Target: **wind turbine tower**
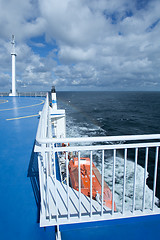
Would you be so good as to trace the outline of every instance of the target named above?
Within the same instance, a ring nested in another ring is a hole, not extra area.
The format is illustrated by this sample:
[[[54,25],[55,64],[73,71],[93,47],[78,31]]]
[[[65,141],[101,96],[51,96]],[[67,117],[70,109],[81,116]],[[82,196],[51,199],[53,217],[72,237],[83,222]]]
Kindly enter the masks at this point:
[[[15,37],[16,36],[12,35],[12,40],[11,42],[12,46],[12,50],[11,54],[12,58],[12,94],[11,92],[10,96],[17,96],[16,87],[16,78],[15,80],[16,74],[16,69],[15,64],[16,60],[15,45]]]

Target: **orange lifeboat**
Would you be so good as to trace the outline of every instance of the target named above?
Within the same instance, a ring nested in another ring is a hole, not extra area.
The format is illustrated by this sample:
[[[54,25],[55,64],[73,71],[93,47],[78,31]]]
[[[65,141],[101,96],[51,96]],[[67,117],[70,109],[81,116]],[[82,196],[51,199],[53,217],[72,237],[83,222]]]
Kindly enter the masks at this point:
[[[81,184],[81,193],[82,193],[87,196],[90,197],[90,158],[80,158],[80,164]],[[101,200],[101,185],[102,181],[100,172],[99,171],[95,166],[93,162],[92,164],[92,198],[95,200]],[[75,157],[69,162],[69,168],[70,178],[71,184],[74,189],[78,191],[79,187],[78,180],[78,159],[79,158]],[[104,206],[105,204],[108,208],[112,209],[112,194],[110,189],[105,181],[104,182],[104,190],[103,194]],[[116,211],[116,206],[114,202],[114,211]]]

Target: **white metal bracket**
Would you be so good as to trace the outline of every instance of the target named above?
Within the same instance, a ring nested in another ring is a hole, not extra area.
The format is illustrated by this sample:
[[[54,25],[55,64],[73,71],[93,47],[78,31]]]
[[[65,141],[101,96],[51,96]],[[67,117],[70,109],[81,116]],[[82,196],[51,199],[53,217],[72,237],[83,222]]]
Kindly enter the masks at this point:
[[[56,228],[56,240],[61,240],[61,233],[59,229],[59,225],[57,225]]]

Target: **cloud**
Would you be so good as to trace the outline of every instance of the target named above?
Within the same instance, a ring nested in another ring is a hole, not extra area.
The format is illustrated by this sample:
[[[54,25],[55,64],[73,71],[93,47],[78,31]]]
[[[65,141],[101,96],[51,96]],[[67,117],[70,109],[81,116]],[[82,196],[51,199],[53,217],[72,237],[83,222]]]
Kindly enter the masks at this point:
[[[7,2],[0,0],[0,25],[1,29],[0,36],[0,86],[7,89],[10,79],[11,64],[10,49],[10,37],[13,32],[16,36],[17,66],[17,79],[19,88],[33,86],[33,90],[38,88],[45,89],[49,88],[53,83],[60,89],[94,89],[96,88],[110,90],[160,89],[160,69],[159,71],[160,59],[159,41],[160,35],[160,19],[159,15],[160,3],[158,0],[147,1],[107,0],[46,0],[27,0],[23,3],[17,0]],[[43,51],[48,51],[44,57]],[[52,48],[46,48],[49,44]],[[44,41],[40,42],[43,36]],[[6,81],[6,84],[1,82]]]
[[[91,60],[95,58],[95,53],[94,48],[91,48],[83,49],[79,47],[75,47],[75,48],[68,46],[62,46],[59,53],[60,60],[65,63],[65,62],[67,63],[71,62],[72,64],[72,62],[76,63],[74,62],[89,61],[93,61]]]
[[[34,3],[37,1],[32,1],[28,0],[24,1],[14,0],[15,1],[8,0],[6,5],[6,0],[1,0],[0,3],[0,26],[1,30],[0,37],[4,38],[4,36],[7,40],[13,32],[16,36],[17,41],[23,40],[27,37],[30,37],[34,35],[40,34],[43,30],[43,19],[37,16],[37,4]]]

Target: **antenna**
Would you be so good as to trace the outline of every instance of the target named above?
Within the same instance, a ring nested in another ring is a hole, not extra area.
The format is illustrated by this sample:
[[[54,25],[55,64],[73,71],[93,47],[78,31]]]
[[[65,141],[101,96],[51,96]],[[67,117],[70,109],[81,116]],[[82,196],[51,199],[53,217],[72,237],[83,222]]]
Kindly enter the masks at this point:
[[[14,44],[15,44],[15,37],[16,36],[12,35],[12,39],[11,43]]]
[[[16,57],[15,48],[15,37],[16,36],[12,35],[12,41],[11,42],[12,46],[12,50],[11,55],[15,55]]]

